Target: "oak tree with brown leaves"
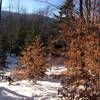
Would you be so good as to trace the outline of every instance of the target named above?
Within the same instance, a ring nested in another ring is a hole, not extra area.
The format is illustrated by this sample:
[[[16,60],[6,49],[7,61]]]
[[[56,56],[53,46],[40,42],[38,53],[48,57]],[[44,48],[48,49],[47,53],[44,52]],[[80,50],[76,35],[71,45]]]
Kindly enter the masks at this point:
[[[44,54],[44,48],[41,42],[41,40],[39,36],[38,35],[32,45],[28,46],[25,50],[22,51],[22,55],[21,60],[22,64],[26,67],[25,74],[24,78],[25,77],[29,79],[35,80],[35,81],[39,79],[43,78],[43,77],[45,74],[47,68],[46,61],[44,56],[45,52]]]

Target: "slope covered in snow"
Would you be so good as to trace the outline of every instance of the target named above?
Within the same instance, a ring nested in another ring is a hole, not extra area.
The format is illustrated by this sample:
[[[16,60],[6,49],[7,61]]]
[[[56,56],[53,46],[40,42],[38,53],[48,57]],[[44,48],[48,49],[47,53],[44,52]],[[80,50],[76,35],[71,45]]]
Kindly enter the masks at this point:
[[[32,82],[27,80],[17,81],[13,83],[13,84],[9,86],[7,82],[1,81],[0,84],[0,100],[57,100],[57,93],[58,89],[60,86],[60,80],[57,80],[50,78],[47,77],[47,78],[43,80],[37,81],[37,84],[33,84]],[[61,71],[61,68],[53,68],[52,70],[51,68],[51,73],[58,70],[58,73],[60,69]],[[49,69],[47,73],[51,74],[50,73],[50,71]]]

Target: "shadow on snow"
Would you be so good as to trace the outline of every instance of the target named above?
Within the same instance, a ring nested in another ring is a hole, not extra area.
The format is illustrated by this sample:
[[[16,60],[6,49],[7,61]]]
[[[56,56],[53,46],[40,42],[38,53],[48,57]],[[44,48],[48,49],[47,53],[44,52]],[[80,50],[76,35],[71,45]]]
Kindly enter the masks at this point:
[[[26,96],[22,95],[19,94],[15,92],[10,90],[3,87],[0,87],[0,100],[29,100],[30,98]],[[6,94],[10,94],[14,96],[13,97],[8,95]]]

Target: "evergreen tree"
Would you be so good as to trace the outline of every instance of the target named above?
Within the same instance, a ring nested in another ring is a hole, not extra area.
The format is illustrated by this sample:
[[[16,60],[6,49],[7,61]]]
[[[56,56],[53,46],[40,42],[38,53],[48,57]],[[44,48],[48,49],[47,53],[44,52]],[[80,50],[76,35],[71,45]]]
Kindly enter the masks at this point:
[[[6,38],[4,34],[0,34],[0,69],[2,69],[6,67],[7,67],[6,64],[6,59],[7,47],[7,42]]]
[[[27,16],[23,16],[25,15],[21,16],[20,16],[18,20],[18,23],[16,25],[16,30],[14,36],[15,40],[13,41],[12,42],[12,52],[16,53],[14,54],[19,54],[21,51],[25,46],[25,40],[26,36],[29,31],[28,27],[29,28],[27,21]]]
[[[26,35],[25,42],[25,46],[27,46],[31,44],[34,40],[35,36],[37,32],[37,27],[38,29],[37,23],[34,21],[33,20],[31,27],[30,26],[30,30]]]
[[[74,0],[65,0],[63,5],[59,8],[60,11],[59,12],[61,20],[62,18],[66,18],[71,19],[73,17],[74,7]]]

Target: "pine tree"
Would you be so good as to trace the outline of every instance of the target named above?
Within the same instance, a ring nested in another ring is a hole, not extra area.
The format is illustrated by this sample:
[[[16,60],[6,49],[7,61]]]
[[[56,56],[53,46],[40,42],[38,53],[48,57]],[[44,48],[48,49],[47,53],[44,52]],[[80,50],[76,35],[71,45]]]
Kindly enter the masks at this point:
[[[34,20],[31,26],[30,31],[30,32],[26,34],[25,42],[25,46],[27,46],[31,44],[34,40],[36,34],[35,34],[37,31],[37,27],[38,27],[36,22]]]
[[[65,0],[63,5],[59,8],[60,11],[59,12],[60,16],[59,14],[60,19],[66,18],[64,19],[68,18],[66,19],[71,19],[73,17],[74,7],[74,0]]]
[[[14,42],[16,43],[11,45],[13,45],[12,51],[13,49],[14,53],[19,54],[20,54],[20,53],[25,46],[25,42],[26,36],[29,30],[28,27],[27,17],[28,16],[24,15],[20,17],[19,16],[18,24],[17,22],[15,36],[16,36],[15,39],[16,40],[12,42],[14,43]]]
[[[7,67],[6,64],[6,59],[7,47],[7,42],[6,38],[4,34],[0,34],[0,69],[6,68]]]

